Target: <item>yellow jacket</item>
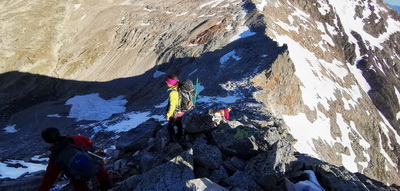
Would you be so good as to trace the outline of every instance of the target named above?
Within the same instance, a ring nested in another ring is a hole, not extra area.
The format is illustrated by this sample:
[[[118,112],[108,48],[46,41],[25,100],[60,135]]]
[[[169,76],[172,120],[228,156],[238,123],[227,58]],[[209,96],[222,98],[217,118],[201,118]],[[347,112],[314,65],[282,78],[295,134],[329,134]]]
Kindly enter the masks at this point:
[[[177,86],[173,86],[168,89],[169,93],[169,100],[166,117],[167,117],[168,120],[171,117],[177,116],[178,117],[182,116],[185,113],[177,111],[176,112],[177,107],[181,106],[180,105],[179,94],[177,88]]]

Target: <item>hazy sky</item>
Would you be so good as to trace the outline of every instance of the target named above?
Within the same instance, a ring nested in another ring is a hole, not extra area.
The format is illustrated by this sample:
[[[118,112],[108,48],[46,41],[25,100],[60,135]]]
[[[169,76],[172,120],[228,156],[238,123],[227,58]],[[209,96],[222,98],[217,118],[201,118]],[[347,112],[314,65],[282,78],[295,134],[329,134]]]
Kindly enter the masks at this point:
[[[400,7],[400,0],[384,0],[384,2],[392,5],[399,5]]]

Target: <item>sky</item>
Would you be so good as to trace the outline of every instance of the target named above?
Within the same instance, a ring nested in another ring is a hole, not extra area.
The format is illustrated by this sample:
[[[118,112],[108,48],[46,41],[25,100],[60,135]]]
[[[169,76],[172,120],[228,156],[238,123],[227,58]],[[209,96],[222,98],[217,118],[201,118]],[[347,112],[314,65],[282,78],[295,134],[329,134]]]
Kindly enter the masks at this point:
[[[400,0],[384,0],[384,2],[388,4],[400,6]]]

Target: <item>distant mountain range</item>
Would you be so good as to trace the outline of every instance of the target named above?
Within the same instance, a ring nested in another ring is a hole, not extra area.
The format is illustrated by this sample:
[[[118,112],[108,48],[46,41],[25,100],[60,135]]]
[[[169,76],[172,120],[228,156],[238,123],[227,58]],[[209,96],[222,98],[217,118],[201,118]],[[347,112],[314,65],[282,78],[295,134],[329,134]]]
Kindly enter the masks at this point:
[[[400,6],[393,5],[389,4],[386,4],[389,6],[399,13],[400,13]]]

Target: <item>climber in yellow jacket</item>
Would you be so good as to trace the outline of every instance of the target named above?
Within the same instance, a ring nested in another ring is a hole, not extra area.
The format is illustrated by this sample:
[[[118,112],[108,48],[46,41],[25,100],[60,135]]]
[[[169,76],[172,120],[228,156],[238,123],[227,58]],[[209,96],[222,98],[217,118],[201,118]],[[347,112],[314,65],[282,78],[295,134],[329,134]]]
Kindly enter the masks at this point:
[[[167,128],[169,133],[170,139],[173,142],[182,139],[183,133],[182,117],[184,114],[184,112],[180,111],[180,101],[178,89],[179,84],[179,80],[177,76],[173,74],[171,74],[167,76],[166,81],[167,87],[168,85],[169,99],[167,109],[166,119],[168,122],[168,124]],[[175,133],[174,125],[178,126],[177,127],[177,132]]]

